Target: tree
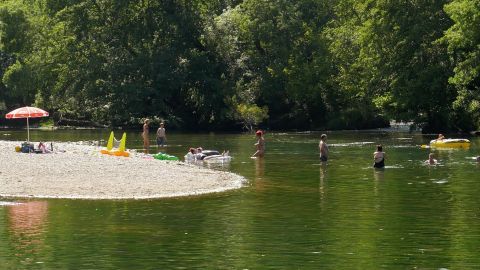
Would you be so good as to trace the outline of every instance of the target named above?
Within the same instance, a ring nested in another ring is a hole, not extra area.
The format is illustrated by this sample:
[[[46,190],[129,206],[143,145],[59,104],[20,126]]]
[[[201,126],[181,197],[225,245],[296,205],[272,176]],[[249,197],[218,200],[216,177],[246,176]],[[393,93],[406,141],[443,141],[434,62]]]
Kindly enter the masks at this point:
[[[246,104],[239,104],[236,109],[237,119],[242,122],[244,128],[248,130],[249,132],[253,132],[254,128],[255,127],[264,120],[268,118],[268,108],[266,107],[261,108],[256,105]]]
[[[0,7],[0,51],[2,58],[0,77],[1,81],[0,89],[3,100],[8,102],[8,105],[30,105],[33,101],[36,92],[33,73],[26,63],[28,60],[22,56],[30,51],[32,47],[31,37],[32,38],[31,32],[32,27],[29,21],[28,16],[20,4],[13,2],[5,2]]]
[[[480,128],[480,31],[479,27],[480,23],[480,1],[476,0],[455,0],[445,6],[446,12],[455,23],[446,31],[445,36],[441,41],[445,41],[448,45],[448,51],[455,61],[454,75],[450,77],[449,82],[455,86],[458,94],[453,107],[458,116],[457,119],[461,128],[465,129],[474,128]]]
[[[436,41],[451,24],[443,10],[443,6],[447,1],[426,2],[381,0],[373,1],[359,1],[341,0],[337,6],[336,13],[339,19],[332,22],[332,29],[327,31],[332,41],[332,52],[338,60],[339,76],[336,80],[339,86],[345,91],[355,93],[354,97],[366,101],[366,108],[370,107],[367,101],[373,101],[377,108],[390,119],[413,121],[424,124],[424,131],[445,129],[453,126],[450,118],[451,106],[456,94],[448,84],[451,68],[450,61],[446,53],[446,48]]]

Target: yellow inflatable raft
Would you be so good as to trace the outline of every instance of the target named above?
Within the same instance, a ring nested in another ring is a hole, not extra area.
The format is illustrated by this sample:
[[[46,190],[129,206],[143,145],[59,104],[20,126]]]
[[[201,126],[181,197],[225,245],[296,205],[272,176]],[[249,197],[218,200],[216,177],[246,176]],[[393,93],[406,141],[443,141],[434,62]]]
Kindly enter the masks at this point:
[[[470,141],[467,139],[444,139],[442,140],[434,140],[430,141],[430,147],[441,148],[469,148],[470,146]]]
[[[126,151],[126,133],[123,133],[123,135],[120,141],[120,143],[119,148],[114,150],[113,147],[114,134],[112,130],[109,138],[106,149],[102,149],[100,152],[103,154],[117,156],[129,157],[129,152]]]

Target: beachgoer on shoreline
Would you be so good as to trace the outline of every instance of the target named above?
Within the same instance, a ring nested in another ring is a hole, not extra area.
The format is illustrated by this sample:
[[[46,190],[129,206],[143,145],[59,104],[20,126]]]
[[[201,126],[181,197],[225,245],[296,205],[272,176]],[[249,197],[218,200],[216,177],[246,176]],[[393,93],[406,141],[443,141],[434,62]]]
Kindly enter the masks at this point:
[[[142,135],[144,143],[143,142],[144,148],[144,149],[148,149],[150,145],[149,138],[149,124],[150,120],[145,118],[143,126],[143,131]]]

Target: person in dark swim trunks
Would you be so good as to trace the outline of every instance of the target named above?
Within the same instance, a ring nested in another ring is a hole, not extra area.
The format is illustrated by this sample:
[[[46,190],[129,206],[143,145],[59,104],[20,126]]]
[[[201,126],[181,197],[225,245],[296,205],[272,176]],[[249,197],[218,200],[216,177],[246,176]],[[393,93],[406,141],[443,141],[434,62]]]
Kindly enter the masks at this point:
[[[320,159],[320,161],[325,162],[328,160],[328,156],[329,152],[327,143],[326,142],[327,136],[326,134],[322,134],[321,137],[321,139],[319,143]]]
[[[377,145],[377,150],[378,151],[374,152],[374,163],[373,167],[376,168],[384,168],[385,166],[385,161],[386,155],[383,151],[382,145]]]

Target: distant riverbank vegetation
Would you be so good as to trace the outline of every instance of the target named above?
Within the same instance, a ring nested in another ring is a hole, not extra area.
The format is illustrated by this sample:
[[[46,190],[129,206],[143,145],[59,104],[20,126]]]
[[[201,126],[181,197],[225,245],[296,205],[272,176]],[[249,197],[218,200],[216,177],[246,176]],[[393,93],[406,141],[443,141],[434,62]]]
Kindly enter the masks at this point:
[[[33,105],[49,110],[55,121],[72,121],[114,126],[137,126],[144,117],[165,120],[171,128],[213,130],[228,130],[261,126],[273,129],[360,129],[386,126],[390,120],[412,121],[427,131],[467,131],[480,129],[480,2],[476,0],[409,1],[399,0],[158,0],[123,1],[110,0],[5,0],[0,2],[0,113],[20,106]]]

